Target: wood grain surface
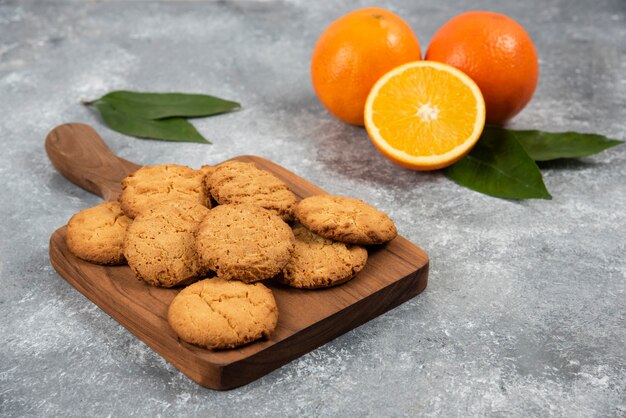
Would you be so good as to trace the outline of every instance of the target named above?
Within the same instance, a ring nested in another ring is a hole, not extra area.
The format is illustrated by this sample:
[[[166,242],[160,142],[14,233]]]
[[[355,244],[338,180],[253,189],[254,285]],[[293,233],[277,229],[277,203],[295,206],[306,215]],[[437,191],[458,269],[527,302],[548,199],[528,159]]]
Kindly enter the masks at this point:
[[[259,341],[232,350],[210,350],[194,346],[179,340],[167,323],[167,311],[169,304],[179,290],[153,287],[137,279],[128,266],[107,267],[85,262],[72,255],[65,243],[65,225],[53,233],[50,240],[50,261],[60,276],[195,382],[212,389],[230,389],[246,384],[402,303],[420,293],[427,286],[428,268],[428,256],[422,249],[400,236],[385,245],[368,248],[369,258],[365,267],[354,279],[340,286],[321,290],[305,290],[289,288],[271,280],[264,282],[273,290],[279,311],[279,323],[270,339]],[[46,140],[46,151],[57,170],[74,183],[106,199],[116,199],[121,189],[120,180],[140,166],[115,156],[98,135],[90,126],[81,124],[64,124],[52,130]],[[239,156],[236,160],[255,163],[259,168],[269,171],[284,181],[299,198],[325,192],[320,188],[266,159],[254,156]]]

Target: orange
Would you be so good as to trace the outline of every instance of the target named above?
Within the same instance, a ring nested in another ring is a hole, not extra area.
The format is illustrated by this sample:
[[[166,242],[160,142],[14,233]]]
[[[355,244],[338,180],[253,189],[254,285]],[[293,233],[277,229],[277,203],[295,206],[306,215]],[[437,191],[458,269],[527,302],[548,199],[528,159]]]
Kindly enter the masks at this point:
[[[457,161],[469,152],[481,135],[485,122],[485,104],[479,88],[469,77],[459,70],[446,64],[426,61],[418,61],[399,66],[386,74],[376,82],[367,99],[365,110],[365,125],[368,133],[375,146],[388,158],[399,165],[416,170],[432,170],[445,167]]]
[[[379,78],[388,71],[401,64],[421,59],[421,50],[417,39],[408,24],[392,12],[381,8],[366,8],[349,13],[331,23],[322,34],[315,45],[311,62],[311,74],[313,87],[322,104],[336,117],[350,124],[363,125],[363,114],[365,102],[370,89]]]
[[[514,20],[502,14],[484,11],[474,11],[462,14],[452,19],[439,29],[432,39],[427,51],[425,59],[446,63],[460,69],[472,78],[479,85],[485,100],[487,113],[486,117],[487,123],[502,124],[509,120],[519,113],[531,99],[535,90],[539,75],[539,67],[537,55],[533,42],[527,32]]]

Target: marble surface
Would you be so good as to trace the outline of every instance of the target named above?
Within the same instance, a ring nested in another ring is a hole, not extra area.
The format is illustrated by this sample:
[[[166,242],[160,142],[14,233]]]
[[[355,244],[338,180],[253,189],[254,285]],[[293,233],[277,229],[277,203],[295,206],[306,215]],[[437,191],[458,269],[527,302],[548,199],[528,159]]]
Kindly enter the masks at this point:
[[[438,173],[415,173],[393,165],[374,149],[365,131],[334,120],[316,99],[309,81],[309,59],[315,40],[331,20],[367,2],[223,1],[0,1],[0,174],[4,191],[0,207],[0,416],[390,416],[626,416],[626,260],[626,145],[589,158],[545,165],[545,182],[555,199],[517,202],[492,198],[461,188]],[[210,391],[192,382],[57,276],[48,259],[48,237],[77,211],[99,203],[99,199],[68,182],[53,169],[43,149],[44,138],[52,127],[71,120],[92,124],[116,153],[140,164],[177,163],[196,167],[242,154],[256,154],[273,160],[331,192],[359,197],[390,213],[402,234],[425,249],[431,257],[430,283],[424,294],[246,386],[227,392]],[[435,30],[451,17],[468,9],[488,9],[508,14],[524,25],[536,42],[542,72],[534,100],[513,122],[512,127],[595,132],[626,140],[626,3],[621,0],[531,0],[523,2],[421,0],[379,2],[404,17],[416,32],[424,49]],[[79,100],[94,98],[114,89],[205,92],[242,102],[241,112],[193,121],[199,130],[212,140],[214,145],[178,144],[133,139],[111,131]]]

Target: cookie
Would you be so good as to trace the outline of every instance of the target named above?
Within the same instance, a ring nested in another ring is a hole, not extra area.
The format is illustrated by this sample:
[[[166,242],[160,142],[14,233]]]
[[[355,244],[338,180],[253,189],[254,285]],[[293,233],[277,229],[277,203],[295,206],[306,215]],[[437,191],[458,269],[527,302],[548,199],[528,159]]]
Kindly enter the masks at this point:
[[[132,220],[124,215],[118,202],[113,202],[104,203],[77,213],[70,219],[67,225],[66,243],[70,251],[78,257],[87,261],[100,264],[111,265],[123,264],[125,260],[123,252],[123,244],[127,228],[131,224]]]
[[[280,282],[298,288],[319,288],[333,286],[346,282],[355,276],[365,265],[368,255],[367,250],[362,247],[326,239],[310,231],[301,225],[296,225],[293,230],[296,239],[294,251],[290,260],[283,270],[283,274],[277,277]]]
[[[296,197],[282,181],[269,172],[257,168],[254,164],[235,161],[228,161],[214,167],[213,172],[206,180],[211,194],[219,204],[239,204],[244,203],[262,207],[271,211],[279,216],[287,222],[293,218],[293,208],[297,201]]]
[[[237,281],[230,281],[214,278],[200,281],[185,288],[173,299],[168,310],[168,320],[171,327],[182,340],[192,344],[214,349],[232,348],[249,343],[263,337],[268,338],[276,327],[278,320],[278,312],[275,300],[271,291],[261,283],[247,284]]]
[[[198,203],[182,200],[170,200],[152,206],[137,217],[128,229],[124,245],[124,253],[129,265],[138,277],[155,286],[166,287],[187,284],[192,282],[205,273],[200,264],[196,252],[194,235],[200,222],[211,211]]]
[[[308,197],[302,200],[296,206],[294,211],[296,219],[308,229],[325,238],[348,243],[360,245],[380,244],[395,238],[397,234],[396,226],[387,215],[362,201],[357,199],[327,194]]]
[[[174,164],[166,164],[167,165],[146,166],[139,169],[125,178],[122,182],[122,192],[119,199],[122,209],[127,216],[134,218],[150,206],[161,201],[177,199],[191,201],[210,208],[210,200],[207,194],[204,180],[205,174],[200,170],[194,170],[188,167]]]
[[[217,206],[209,212],[200,225],[196,235],[197,250],[202,264],[205,268],[216,272],[217,277],[229,280],[235,279],[250,283],[272,277],[281,271],[291,257],[295,239],[291,229],[280,217],[265,209],[250,205],[235,205],[227,204]]]

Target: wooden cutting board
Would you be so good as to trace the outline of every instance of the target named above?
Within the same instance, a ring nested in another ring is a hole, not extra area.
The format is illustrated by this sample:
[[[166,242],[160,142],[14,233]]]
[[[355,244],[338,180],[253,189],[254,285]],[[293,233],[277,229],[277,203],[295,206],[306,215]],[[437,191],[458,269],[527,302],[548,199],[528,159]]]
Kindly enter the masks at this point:
[[[153,287],[137,279],[127,266],[106,267],[86,262],[72,255],[65,244],[66,226],[53,232],[50,241],[50,261],[60,276],[195,382],[212,389],[231,389],[248,383],[404,302],[420,293],[427,286],[428,268],[428,256],[422,249],[400,236],[385,245],[369,249],[369,258],[365,267],[354,279],[340,286],[321,290],[297,290],[267,280],[267,285],[273,290],[279,311],[279,320],[277,328],[269,340],[255,342],[236,349],[215,351],[194,346],[179,340],[167,323],[167,311],[169,304],[179,290]],[[120,180],[141,166],[115,156],[98,135],[90,126],[82,124],[65,124],[56,128],[47,136],[45,145],[49,158],[60,173],[79,186],[108,200],[116,198],[121,190]],[[299,198],[322,193],[323,190],[269,160],[253,156],[239,156],[236,160],[254,163],[283,180]]]

